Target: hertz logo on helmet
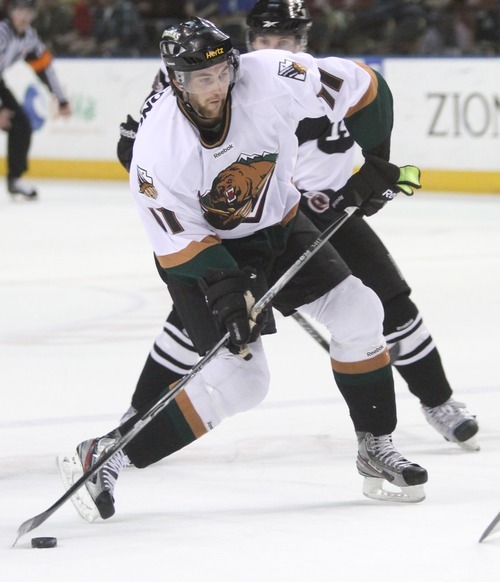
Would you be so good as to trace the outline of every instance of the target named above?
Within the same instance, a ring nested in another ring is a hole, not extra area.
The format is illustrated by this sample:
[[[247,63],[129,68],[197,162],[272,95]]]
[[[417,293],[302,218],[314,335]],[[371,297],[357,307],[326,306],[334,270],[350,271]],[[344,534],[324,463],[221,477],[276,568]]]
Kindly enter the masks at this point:
[[[205,54],[205,58],[208,60],[213,58],[224,54],[224,48],[222,47],[220,47],[216,49],[211,51],[207,51]]]

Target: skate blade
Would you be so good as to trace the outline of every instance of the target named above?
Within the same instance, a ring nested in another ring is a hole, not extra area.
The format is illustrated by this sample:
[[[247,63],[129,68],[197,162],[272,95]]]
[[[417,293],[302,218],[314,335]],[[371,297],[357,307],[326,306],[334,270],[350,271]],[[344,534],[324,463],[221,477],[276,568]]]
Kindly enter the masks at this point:
[[[38,200],[38,198],[37,194],[33,195],[28,195],[15,192],[17,193],[9,193],[11,201],[14,203],[19,204],[30,203]]]
[[[475,437],[471,437],[471,438],[465,441],[461,442],[457,441],[458,446],[464,450],[472,452],[476,452],[480,450],[480,447]]]
[[[57,464],[65,489],[68,490],[83,474],[83,468],[80,460],[77,454],[72,455],[59,455],[57,458]],[[70,499],[77,512],[84,521],[91,523],[101,518],[100,514],[85,485],[79,488]]]
[[[406,503],[417,503],[425,500],[425,493],[423,485],[419,485],[403,487],[399,487],[391,484],[383,478],[364,477],[363,486],[363,495],[373,500]]]

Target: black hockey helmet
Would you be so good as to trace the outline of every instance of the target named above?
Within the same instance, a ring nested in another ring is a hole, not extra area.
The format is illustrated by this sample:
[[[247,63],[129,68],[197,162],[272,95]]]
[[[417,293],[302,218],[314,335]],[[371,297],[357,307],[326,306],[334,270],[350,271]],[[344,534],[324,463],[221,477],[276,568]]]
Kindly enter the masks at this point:
[[[36,8],[36,4],[35,0],[8,0],[7,3],[7,8],[8,10],[12,10],[16,8],[29,8],[33,10],[37,9]]]
[[[230,37],[221,31],[210,21],[198,17],[194,17],[178,25],[169,27],[164,31],[160,45],[161,55],[174,91],[190,111],[195,109],[191,106],[189,94],[194,93],[191,73],[224,63],[228,63],[228,94],[236,81],[239,64],[239,52],[233,47]]]
[[[252,9],[247,15],[246,22],[248,28],[247,33],[247,40],[248,50],[252,50],[251,45],[256,35],[266,35],[273,34],[287,36],[294,35],[299,40],[302,51],[307,48],[307,35],[312,22],[311,18],[303,0],[258,0]]]
[[[233,46],[230,37],[221,31],[211,22],[201,18],[195,17],[178,25],[168,27],[163,33],[160,45],[160,50],[162,58],[167,70],[178,72],[189,72],[206,68],[219,63],[227,61],[237,68],[239,53]]]

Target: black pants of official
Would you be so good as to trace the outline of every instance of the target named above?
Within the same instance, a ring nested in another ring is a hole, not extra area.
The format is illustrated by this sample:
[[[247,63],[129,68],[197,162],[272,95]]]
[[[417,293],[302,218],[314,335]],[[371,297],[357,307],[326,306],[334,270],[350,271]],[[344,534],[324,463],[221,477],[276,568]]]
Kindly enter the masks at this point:
[[[12,93],[6,86],[4,82],[0,80],[0,99],[1,107],[9,109],[14,112],[11,122],[11,128],[4,130],[8,133],[7,156],[7,175],[8,179],[18,178],[28,170],[28,153],[31,142],[32,128],[28,117],[25,112]]]

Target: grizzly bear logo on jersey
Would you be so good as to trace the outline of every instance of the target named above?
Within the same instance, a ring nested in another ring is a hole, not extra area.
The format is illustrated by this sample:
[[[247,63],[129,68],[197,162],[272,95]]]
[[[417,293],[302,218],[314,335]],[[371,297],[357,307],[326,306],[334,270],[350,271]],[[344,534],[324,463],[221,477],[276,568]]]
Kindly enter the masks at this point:
[[[211,189],[200,196],[200,202],[206,221],[215,228],[222,230],[230,230],[235,228],[243,222],[258,222],[261,217],[271,177],[275,169],[277,154],[263,153],[265,154],[252,156],[240,155],[237,161],[219,173],[213,181]]]

